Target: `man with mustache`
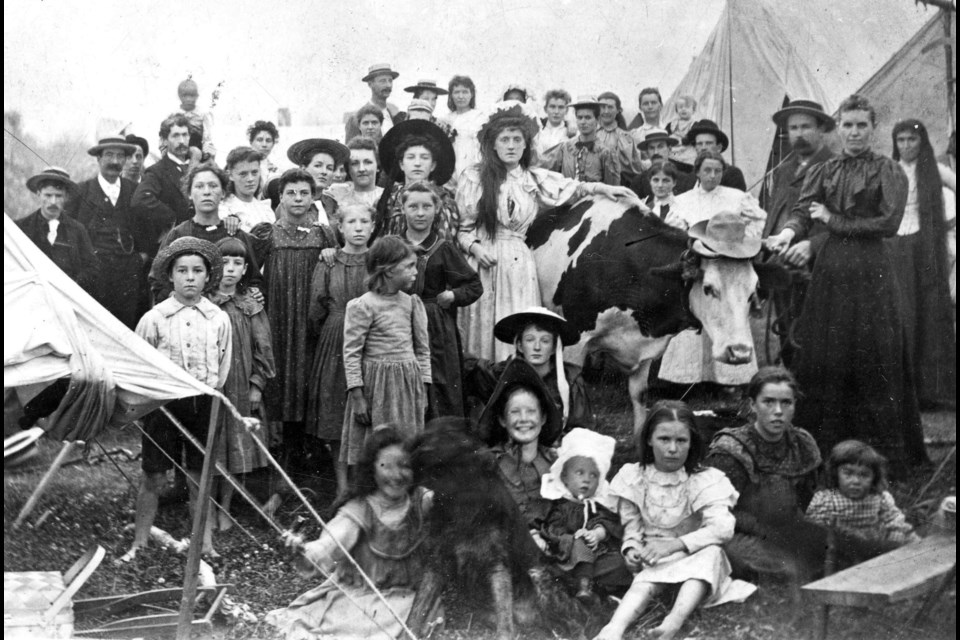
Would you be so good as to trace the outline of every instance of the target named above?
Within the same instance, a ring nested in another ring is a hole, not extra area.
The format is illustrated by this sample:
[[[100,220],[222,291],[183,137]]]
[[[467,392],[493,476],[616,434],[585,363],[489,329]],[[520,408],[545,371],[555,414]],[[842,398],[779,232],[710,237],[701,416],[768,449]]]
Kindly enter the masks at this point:
[[[136,186],[121,176],[126,160],[139,148],[118,136],[104,138],[88,150],[88,154],[97,158],[99,172],[96,177],[80,183],[75,196],[67,204],[65,214],[81,223],[87,230],[100,265],[95,278],[94,298],[104,307],[131,329],[135,329],[138,318],[138,301],[145,283],[142,279],[143,264],[146,259],[146,243],[149,237],[144,234],[144,225],[135,217],[131,202]]]
[[[826,144],[825,135],[835,128],[834,121],[817,102],[802,99],[793,101],[773,115],[772,120],[787,134],[791,152],[772,173],[769,188],[765,185],[760,195],[760,205],[768,214],[763,234],[764,238],[779,234],[787,222],[791,211],[799,198],[804,181],[811,168],[835,156]],[[791,291],[775,294],[774,298],[777,320],[772,327],[781,340],[781,358],[786,366],[790,364],[795,347],[788,339],[790,328],[800,313],[806,289],[805,279],[794,282]],[[810,237],[791,246],[783,256],[790,266],[808,271],[819,240],[823,240],[825,227],[819,223]]]
[[[189,168],[190,122],[184,114],[171,114],[161,123],[159,135],[165,146],[165,150],[160,160],[144,171],[143,178],[133,194],[132,206],[137,215],[141,216],[148,235],[145,248],[148,258],[145,263],[148,269],[159,248],[160,242],[171,228],[191,218],[188,200],[181,190],[181,180]]]
[[[392,126],[406,119],[406,115],[394,104],[387,101],[392,92],[393,82],[399,75],[388,63],[379,63],[370,66],[366,75],[362,78],[362,82],[367,83],[372,94],[368,104],[376,108],[383,114],[381,134],[386,134]],[[347,120],[344,140],[348,141],[361,134],[354,111]]]

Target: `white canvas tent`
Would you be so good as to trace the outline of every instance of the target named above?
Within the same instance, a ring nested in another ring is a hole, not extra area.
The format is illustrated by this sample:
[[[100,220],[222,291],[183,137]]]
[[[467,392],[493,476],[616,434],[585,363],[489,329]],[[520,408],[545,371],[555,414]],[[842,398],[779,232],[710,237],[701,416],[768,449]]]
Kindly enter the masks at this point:
[[[781,107],[786,99],[806,99],[818,101],[829,111],[833,106],[818,81],[794,46],[776,13],[761,0],[728,0],[719,21],[704,46],[665,105],[664,113],[673,114],[677,97],[691,94],[698,102],[697,117],[715,121],[731,138],[731,146],[725,155],[743,170],[749,187],[758,182],[764,174],[777,129],[770,116]]]
[[[57,379],[71,377],[71,388],[66,399],[51,417],[49,435],[60,440],[84,440],[92,437],[108,424],[125,424],[175,398],[217,393],[175,365],[110,314],[41,252],[5,213],[4,223],[4,390],[16,390],[23,404]]]

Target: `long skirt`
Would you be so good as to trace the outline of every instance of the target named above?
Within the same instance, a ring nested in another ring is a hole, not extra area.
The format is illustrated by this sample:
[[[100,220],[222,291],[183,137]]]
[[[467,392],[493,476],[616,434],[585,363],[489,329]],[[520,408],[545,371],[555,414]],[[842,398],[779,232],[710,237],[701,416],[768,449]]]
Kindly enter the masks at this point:
[[[731,579],[731,566],[721,547],[716,545],[710,545],[692,554],[678,552],[662,560],[656,565],[644,568],[634,577],[633,585],[641,582],[659,584],[677,584],[692,580],[699,580],[708,584],[709,594],[701,606],[710,607],[729,602],[742,602],[756,590],[756,586],[743,581]]]
[[[337,310],[330,312],[321,327],[309,380],[311,388],[308,400],[306,419],[306,433],[320,439],[330,441],[338,441],[342,438],[343,423],[346,406],[346,376],[343,361],[344,312]]]
[[[813,434],[821,450],[826,453],[838,442],[848,439],[859,439],[873,445],[899,470],[906,464],[926,461],[913,373],[901,318],[896,275],[883,239],[846,238],[830,235],[818,255],[797,332],[798,350],[794,367],[803,396],[799,403],[795,422]]]

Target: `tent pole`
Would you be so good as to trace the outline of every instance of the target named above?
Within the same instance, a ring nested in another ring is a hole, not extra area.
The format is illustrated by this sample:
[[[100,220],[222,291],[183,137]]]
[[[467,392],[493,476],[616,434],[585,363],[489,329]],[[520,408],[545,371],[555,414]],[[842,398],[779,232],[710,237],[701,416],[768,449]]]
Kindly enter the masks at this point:
[[[946,84],[947,112],[950,118],[951,130],[956,130],[955,101],[955,89],[954,72],[952,56],[954,53],[950,45],[951,31],[951,15],[949,11],[942,9],[940,11],[942,17],[945,39],[944,47],[946,66]]]
[[[726,7],[727,17],[727,44],[728,66],[728,88],[730,115],[730,142],[731,164],[736,165],[735,146],[734,106],[733,85],[733,67],[732,44],[733,37],[732,24],[732,15],[731,4],[734,0],[729,0]]]
[[[41,497],[58,470],[63,464],[76,446],[76,442],[65,442],[61,449],[22,508],[12,527],[15,531],[20,526],[35,508]]]
[[[177,640],[190,640],[192,631],[193,618],[199,574],[199,568],[203,543],[203,536],[206,525],[210,495],[219,436],[219,420],[220,400],[218,396],[212,396],[208,434],[193,522],[189,548],[185,567],[181,606],[178,620],[176,636]]]

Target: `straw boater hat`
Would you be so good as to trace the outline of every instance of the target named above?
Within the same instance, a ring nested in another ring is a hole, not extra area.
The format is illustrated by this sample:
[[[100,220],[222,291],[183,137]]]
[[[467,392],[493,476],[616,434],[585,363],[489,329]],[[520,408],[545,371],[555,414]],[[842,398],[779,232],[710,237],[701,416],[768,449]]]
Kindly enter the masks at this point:
[[[529,136],[532,141],[540,131],[540,123],[538,115],[528,104],[513,100],[507,100],[494,104],[484,124],[480,127],[477,136],[481,144],[490,131],[494,131],[497,124],[506,118],[516,118],[520,120],[521,126]]]
[[[430,102],[426,100],[416,98],[411,100],[407,108],[408,113],[414,111],[424,111],[432,115],[434,109]]]
[[[729,145],[729,138],[719,127],[716,123],[708,119],[703,119],[694,123],[689,130],[685,139],[685,144],[689,146],[694,146],[697,134],[706,133],[715,135],[722,151],[725,151]]]
[[[155,262],[157,269],[156,275],[165,279],[171,264],[177,257],[188,254],[197,254],[203,257],[210,267],[210,274],[205,291],[209,291],[217,287],[222,273],[222,256],[217,246],[210,242],[190,236],[176,239],[160,250],[156,257]]]
[[[288,148],[287,155],[289,160],[299,166],[306,166],[317,153],[325,153],[331,156],[337,164],[346,164],[350,157],[350,151],[346,146],[335,140],[319,138],[309,138],[295,143]]]
[[[389,75],[394,79],[398,77],[400,74],[392,69],[390,63],[377,63],[370,66],[366,75],[360,80],[363,82],[368,82],[377,76],[382,75]]]
[[[129,155],[136,151],[137,145],[128,142],[125,138],[118,136],[111,136],[100,139],[99,142],[88,150],[88,154],[92,156],[98,156],[104,151],[108,149],[118,149]]]
[[[518,385],[527,388],[538,398],[543,414],[546,419],[538,438],[540,445],[551,446],[561,434],[563,422],[561,412],[553,401],[545,384],[531,365],[521,358],[513,358],[507,365],[498,382],[478,421],[480,436],[490,446],[506,442],[510,439],[499,419],[510,394]]]
[[[761,249],[762,243],[761,238],[748,236],[746,232],[746,224],[738,214],[730,212],[719,212],[709,219],[695,224],[688,230],[688,235],[695,239],[692,248],[693,252],[706,258],[724,257],[736,259],[751,259],[758,255]]]
[[[435,80],[418,80],[415,85],[409,86],[404,89],[405,92],[414,93],[423,90],[428,90],[433,92],[438,95],[448,95],[448,90],[438,86]]]
[[[600,477],[595,495],[591,499],[610,509],[615,509],[618,499],[609,493],[609,483],[606,478],[611,466],[616,444],[616,439],[585,428],[575,428],[565,435],[557,452],[558,456],[555,462],[551,465],[549,473],[544,474],[541,479],[541,497],[551,500],[564,499],[579,499],[579,496],[573,496],[562,480],[563,467],[572,457],[584,457],[592,459],[597,465]]]
[[[788,117],[794,114],[804,114],[812,116],[816,119],[824,126],[824,130],[828,132],[833,130],[836,124],[833,118],[825,112],[821,104],[810,100],[793,100],[780,110],[773,114],[772,119],[779,127],[785,128]]]
[[[36,193],[39,191],[39,186],[42,182],[51,181],[59,183],[63,188],[69,192],[73,192],[77,189],[77,185],[71,180],[67,171],[59,167],[51,166],[44,169],[39,173],[27,179],[26,186],[31,192]]]
[[[579,108],[584,108],[586,107],[598,109],[602,107],[602,105],[596,97],[592,95],[579,95],[575,101],[571,103],[568,107],[575,110]]]
[[[456,158],[453,146],[449,138],[438,125],[426,120],[405,120],[393,126],[384,136],[379,145],[379,156],[380,166],[391,173],[397,165],[398,161],[395,154],[398,146],[409,136],[423,137],[431,140],[437,149],[436,167],[429,178],[437,185],[442,185],[449,181],[453,174]]]
[[[663,141],[670,147],[677,146],[680,142],[664,130],[660,129],[652,129],[646,134],[645,138],[641,142],[637,143],[637,147],[642,151],[646,151],[651,142]]]

